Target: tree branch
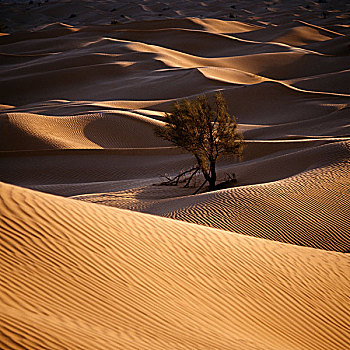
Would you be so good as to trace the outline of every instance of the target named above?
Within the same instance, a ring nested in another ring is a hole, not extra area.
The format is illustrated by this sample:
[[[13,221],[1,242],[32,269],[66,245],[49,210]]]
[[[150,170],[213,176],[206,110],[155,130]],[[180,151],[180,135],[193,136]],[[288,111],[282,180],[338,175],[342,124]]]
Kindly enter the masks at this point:
[[[184,187],[187,188],[189,185],[191,181],[194,176],[200,169],[198,166],[193,173],[192,173]]]
[[[202,188],[205,184],[205,183],[209,181],[205,180],[202,184],[193,194],[194,195],[198,193]]]
[[[175,186],[179,184],[180,179],[190,172],[194,171],[194,173],[199,172],[197,171],[201,168],[197,167],[193,167],[193,168],[184,171],[172,178],[166,175],[166,174],[161,177],[165,177],[168,181],[161,184],[166,185],[172,186],[171,185]],[[190,179],[192,179],[194,175],[195,174],[191,174]],[[185,186],[186,187],[187,183]]]

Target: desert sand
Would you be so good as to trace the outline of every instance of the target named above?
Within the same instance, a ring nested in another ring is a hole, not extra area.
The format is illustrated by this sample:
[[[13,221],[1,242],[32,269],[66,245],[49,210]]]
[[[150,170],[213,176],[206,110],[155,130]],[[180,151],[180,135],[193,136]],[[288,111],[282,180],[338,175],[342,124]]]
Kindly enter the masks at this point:
[[[350,39],[350,5],[345,1],[278,0],[270,1],[155,1],[79,1],[35,1],[0,2],[0,315],[0,349],[149,349],[346,350],[350,348]],[[234,187],[193,194],[203,180],[198,176],[190,187],[162,185],[164,174],[174,175],[195,164],[193,156],[154,136],[154,125],[163,125],[163,118],[176,100],[206,94],[211,98],[218,90],[223,93],[245,139],[243,158],[240,162],[230,157],[223,157],[218,164],[219,183],[234,173],[238,181]]]

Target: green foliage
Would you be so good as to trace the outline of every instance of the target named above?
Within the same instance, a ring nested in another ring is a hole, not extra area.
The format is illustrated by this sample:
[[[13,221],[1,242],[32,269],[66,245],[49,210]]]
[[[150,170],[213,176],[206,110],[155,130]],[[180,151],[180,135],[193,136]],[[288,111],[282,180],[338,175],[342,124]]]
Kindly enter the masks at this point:
[[[216,175],[216,162],[222,154],[231,154],[240,158],[242,153],[243,143],[243,137],[237,130],[237,121],[229,115],[226,102],[222,94],[218,92],[215,96],[214,108],[212,107],[205,95],[201,96],[194,100],[183,100],[174,104],[172,112],[166,114],[164,127],[156,127],[155,131],[156,135],[171,142],[171,143],[190,152],[195,156],[199,168],[208,182],[210,191],[215,189]]]

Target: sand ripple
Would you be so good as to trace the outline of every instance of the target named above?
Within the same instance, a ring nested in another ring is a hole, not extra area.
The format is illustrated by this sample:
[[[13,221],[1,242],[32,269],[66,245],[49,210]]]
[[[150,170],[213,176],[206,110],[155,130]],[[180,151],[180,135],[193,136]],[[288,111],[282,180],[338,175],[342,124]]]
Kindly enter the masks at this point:
[[[260,349],[280,349],[282,343],[286,349],[346,349],[348,343],[349,261],[346,255],[271,242],[167,219],[59,198],[3,184],[1,190],[2,223],[1,228],[1,308],[2,330],[1,343],[3,348],[11,348],[138,349]]]

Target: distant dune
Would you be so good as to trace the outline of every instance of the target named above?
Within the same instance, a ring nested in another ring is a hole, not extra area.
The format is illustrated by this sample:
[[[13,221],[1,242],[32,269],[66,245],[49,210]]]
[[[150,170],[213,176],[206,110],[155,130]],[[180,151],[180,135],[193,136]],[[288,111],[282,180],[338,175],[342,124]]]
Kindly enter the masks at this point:
[[[0,2],[0,282],[0,349],[154,349],[345,350],[349,349],[350,193],[350,111],[349,106],[350,6],[346,0],[206,1],[117,1],[39,0],[14,2],[5,0]],[[199,175],[189,188],[162,185],[165,174],[174,175],[194,164],[193,156],[154,136],[154,125],[161,126],[176,100],[206,94],[211,102],[216,91],[221,91],[226,99],[230,113],[236,117],[246,142],[242,161],[223,156],[218,163],[218,183],[235,173],[237,186],[210,192],[194,193],[203,180]]]

